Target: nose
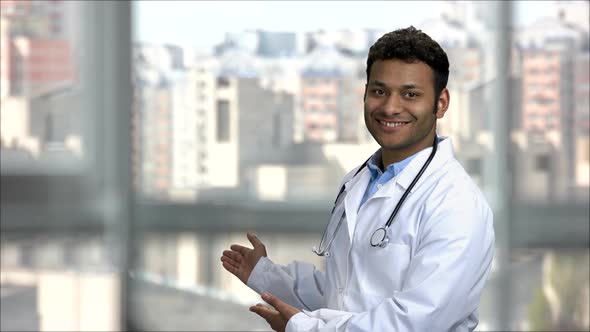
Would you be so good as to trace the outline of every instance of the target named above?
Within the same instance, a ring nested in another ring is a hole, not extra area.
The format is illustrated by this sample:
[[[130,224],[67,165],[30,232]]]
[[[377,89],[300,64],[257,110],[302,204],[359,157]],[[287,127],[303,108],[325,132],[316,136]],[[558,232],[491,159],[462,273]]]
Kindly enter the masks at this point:
[[[382,107],[383,110],[386,114],[391,115],[400,113],[402,109],[402,103],[399,96],[396,94],[391,94],[386,98],[384,99]]]

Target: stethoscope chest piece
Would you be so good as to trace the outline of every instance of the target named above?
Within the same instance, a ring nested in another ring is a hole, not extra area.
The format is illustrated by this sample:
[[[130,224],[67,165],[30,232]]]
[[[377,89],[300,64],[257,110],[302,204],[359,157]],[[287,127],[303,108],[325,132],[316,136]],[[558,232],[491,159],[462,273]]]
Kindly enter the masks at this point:
[[[378,247],[383,248],[387,246],[389,242],[389,238],[387,234],[387,230],[385,227],[381,227],[374,231],[374,232],[371,237],[370,242],[372,247]]]

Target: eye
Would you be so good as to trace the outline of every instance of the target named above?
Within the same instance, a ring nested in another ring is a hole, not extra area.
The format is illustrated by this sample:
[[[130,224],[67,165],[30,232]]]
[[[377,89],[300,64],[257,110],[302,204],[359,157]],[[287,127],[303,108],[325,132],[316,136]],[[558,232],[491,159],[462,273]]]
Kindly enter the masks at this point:
[[[385,94],[385,90],[381,89],[375,89],[374,91],[373,89],[374,94],[378,95],[379,96],[384,96]]]
[[[405,95],[410,98],[415,98],[419,96],[419,94],[415,92],[407,92]]]

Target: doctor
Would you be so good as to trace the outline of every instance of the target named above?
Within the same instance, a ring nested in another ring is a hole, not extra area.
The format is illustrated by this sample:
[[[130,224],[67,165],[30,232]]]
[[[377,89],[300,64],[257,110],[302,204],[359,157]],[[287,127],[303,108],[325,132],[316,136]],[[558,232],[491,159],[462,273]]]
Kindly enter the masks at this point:
[[[364,115],[367,128],[381,147],[367,162],[350,172],[345,178],[320,245],[314,252],[325,257],[326,269],[325,274],[308,263],[294,262],[285,267],[275,264],[268,258],[264,244],[251,233],[246,234],[253,248],[233,244],[221,257],[223,267],[261,295],[270,306],[259,304],[249,309],[263,317],[275,331],[473,331],[478,323],[478,308],[480,297],[490,270],[494,247],[493,215],[483,195],[454,156],[451,139],[436,136],[436,121],[443,117],[448,108],[450,97],[446,85],[449,72],[447,55],[438,44],[420,30],[411,27],[384,34],[370,49],[366,66],[367,78],[364,99]]]

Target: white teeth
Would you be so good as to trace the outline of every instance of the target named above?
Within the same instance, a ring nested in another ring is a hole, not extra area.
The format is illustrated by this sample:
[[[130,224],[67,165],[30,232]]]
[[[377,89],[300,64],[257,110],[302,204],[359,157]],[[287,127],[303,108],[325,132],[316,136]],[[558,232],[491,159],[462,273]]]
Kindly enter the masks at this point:
[[[383,124],[388,127],[396,127],[406,124],[405,122],[391,122],[379,121]]]

